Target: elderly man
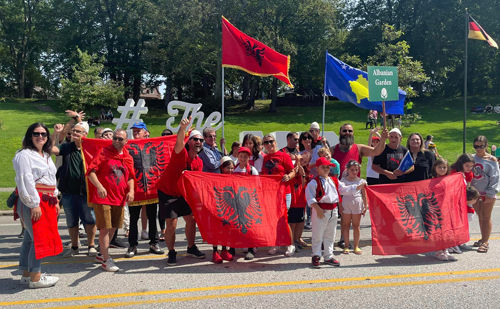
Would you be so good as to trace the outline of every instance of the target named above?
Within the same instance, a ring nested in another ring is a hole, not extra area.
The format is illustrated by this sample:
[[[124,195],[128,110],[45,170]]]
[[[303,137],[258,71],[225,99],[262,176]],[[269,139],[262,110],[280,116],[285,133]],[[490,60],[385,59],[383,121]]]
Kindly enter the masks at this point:
[[[223,153],[217,148],[216,139],[217,137],[215,129],[208,127],[203,130],[203,136],[205,141],[203,145],[203,151],[199,154],[199,158],[203,161],[203,172],[214,173],[220,173],[220,161],[222,157],[227,155],[224,143],[224,138],[221,139],[220,142],[223,147]]]
[[[326,138],[327,137],[322,137],[320,134],[320,129],[321,131],[319,124],[316,122],[312,122],[309,131],[310,134],[313,138],[313,142],[312,147],[313,148],[320,144],[324,146],[330,147],[330,146]]]
[[[197,171],[203,171],[203,161],[199,158],[198,154],[203,146],[204,141],[200,132],[196,130],[192,131],[186,144],[184,142],[186,130],[192,118],[181,120],[175,146],[170,161],[161,178],[158,185],[158,194],[160,205],[160,216],[166,223],[165,241],[169,251],[168,256],[167,265],[173,266],[177,263],[175,247],[175,233],[178,217],[182,216],[186,223],[185,228],[185,232],[188,244],[187,251],[187,256],[195,258],[202,259],[206,257],[205,253],[200,252],[194,243],[196,231],[196,223],[190,207],[182,196],[177,186],[177,182],[184,170]]]
[[[379,173],[379,180],[380,184],[399,183],[404,182],[403,175],[413,172],[414,168],[413,165],[408,171],[404,172],[398,169],[401,162],[408,149],[401,145],[402,136],[400,130],[397,128],[393,128],[389,133],[389,143],[385,147],[382,153],[374,158],[372,167],[373,171]]]
[[[96,127],[94,130],[94,138],[98,139],[102,139],[102,136],[104,128],[102,127]]]
[[[145,207],[146,213],[142,212],[142,230],[141,237],[144,239],[149,239],[150,251],[155,254],[163,254],[164,252],[158,243],[156,221],[158,208],[156,203],[144,205],[140,202],[133,202],[128,204],[128,207],[130,215],[130,227],[128,239],[129,244],[129,248],[125,255],[126,258],[131,258],[137,254],[138,236],[138,228],[137,224],[141,213],[141,209]],[[134,161],[134,167],[136,176],[139,180],[139,175],[143,174],[145,168],[143,165],[145,158],[142,157],[142,152],[134,153],[132,151],[131,155]],[[147,128],[144,122],[136,122],[132,127],[134,139],[141,139],[146,138]],[[149,222],[149,235],[145,230],[147,224],[146,217]]]
[[[134,199],[135,187],[135,183],[133,159],[125,147],[128,141],[126,131],[122,129],[118,129],[113,133],[112,144],[103,148],[99,154],[95,156],[88,167],[87,174],[89,180],[96,190],[89,197],[89,202],[94,208],[96,219],[96,224],[99,231],[100,254],[95,258],[102,263],[101,267],[106,271],[115,272],[119,270],[113,260],[109,255],[108,251],[110,239],[114,234],[117,228],[122,228],[124,206],[126,202],[131,203]]]
[[[81,138],[87,136],[89,127],[87,122],[80,122],[75,125],[71,131],[71,142],[52,147],[52,153],[57,156],[62,158],[62,165],[58,172],[59,176],[58,189],[62,194],[61,203],[65,211],[66,221],[71,241],[71,247],[68,251],[64,253],[63,257],[67,258],[79,254],[79,219],[84,224],[88,243],[88,256],[92,257],[98,255],[94,243],[96,231],[95,218],[93,209],[87,205],[87,192],[83,162],[81,152]],[[54,125],[54,135],[60,134],[65,127],[61,124]]]

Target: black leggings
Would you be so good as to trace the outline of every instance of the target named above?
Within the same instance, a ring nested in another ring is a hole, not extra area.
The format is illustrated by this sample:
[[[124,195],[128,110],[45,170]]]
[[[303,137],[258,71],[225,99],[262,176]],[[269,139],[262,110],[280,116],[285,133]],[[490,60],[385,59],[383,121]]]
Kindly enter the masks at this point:
[[[138,222],[140,215],[142,206],[129,206],[130,220],[130,227],[128,241],[131,247],[138,245]],[[148,219],[149,235],[149,245],[158,244],[157,233],[157,227],[156,223],[157,219],[157,204],[149,204],[145,206]]]

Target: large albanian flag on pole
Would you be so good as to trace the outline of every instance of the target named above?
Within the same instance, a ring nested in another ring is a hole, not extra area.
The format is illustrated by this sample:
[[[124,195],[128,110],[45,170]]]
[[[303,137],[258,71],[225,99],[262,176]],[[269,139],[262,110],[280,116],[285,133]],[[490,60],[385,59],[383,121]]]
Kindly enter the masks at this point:
[[[134,160],[135,177],[137,180],[137,186],[133,202],[129,205],[144,205],[158,202],[157,184],[161,177],[165,168],[168,164],[176,141],[177,135],[143,139],[129,139],[126,147],[130,154]],[[111,144],[112,140],[82,138],[82,154],[84,161],[85,171],[95,155],[99,153],[101,149]],[[88,196],[92,196],[91,191],[96,190],[95,186],[87,184],[88,192]]]
[[[416,254],[439,250],[469,242],[469,231],[466,198],[466,185],[462,173],[457,173],[452,175],[428,180],[399,184],[378,185],[366,187],[372,227],[372,255],[399,255]]]
[[[193,172],[185,171],[178,182],[178,186],[183,196],[191,207],[203,239],[210,244],[228,246],[236,248],[241,248],[275,246],[291,245],[290,231],[287,222],[287,211],[284,196],[284,185],[280,176],[252,176],[212,174],[200,172]]]

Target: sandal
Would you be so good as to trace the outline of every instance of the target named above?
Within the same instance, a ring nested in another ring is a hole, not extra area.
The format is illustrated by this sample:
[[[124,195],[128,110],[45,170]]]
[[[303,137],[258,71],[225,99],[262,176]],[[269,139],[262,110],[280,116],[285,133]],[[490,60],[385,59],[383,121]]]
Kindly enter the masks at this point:
[[[478,249],[477,250],[478,253],[487,253],[489,248],[489,243],[482,243]]]
[[[300,241],[298,241],[301,246],[303,247],[307,247],[308,245],[304,240],[300,239],[298,240]]]
[[[480,240],[475,242],[474,242],[472,246],[475,247],[480,247],[482,245],[482,241]]]
[[[348,255],[350,252],[351,251],[347,248],[346,247],[343,251],[343,255],[344,254]]]
[[[159,238],[159,241],[165,241],[165,234],[162,233]]]
[[[355,254],[357,255],[361,255],[362,254],[362,250],[360,248],[356,247],[354,251]]]

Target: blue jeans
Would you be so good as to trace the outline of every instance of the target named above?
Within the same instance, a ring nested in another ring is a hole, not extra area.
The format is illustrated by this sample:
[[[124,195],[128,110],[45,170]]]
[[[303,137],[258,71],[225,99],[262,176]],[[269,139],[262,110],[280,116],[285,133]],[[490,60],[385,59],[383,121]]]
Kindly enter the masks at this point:
[[[19,264],[19,269],[23,271],[28,271],[32,273],[41,272],[41,259],[39,260],[36,259],[34,243],[33,238],[33,231],[31,219],[31,213],[30,208],[26,206],[18,198],[17,212],[23,223],[25,228],[25,231],[23,241],[21,248]]]
[[[287,193],[289,194],[286,194],[286,204],[287,210],[290,209],[291,203],[291,193]]]
[[[93,208],[87,206],[87,195],[81,195],[62,193],[61,203],[65,212],[67,227],[72,228],[79,226],[79,218],[84,225],[95,225],[95,216]]]

